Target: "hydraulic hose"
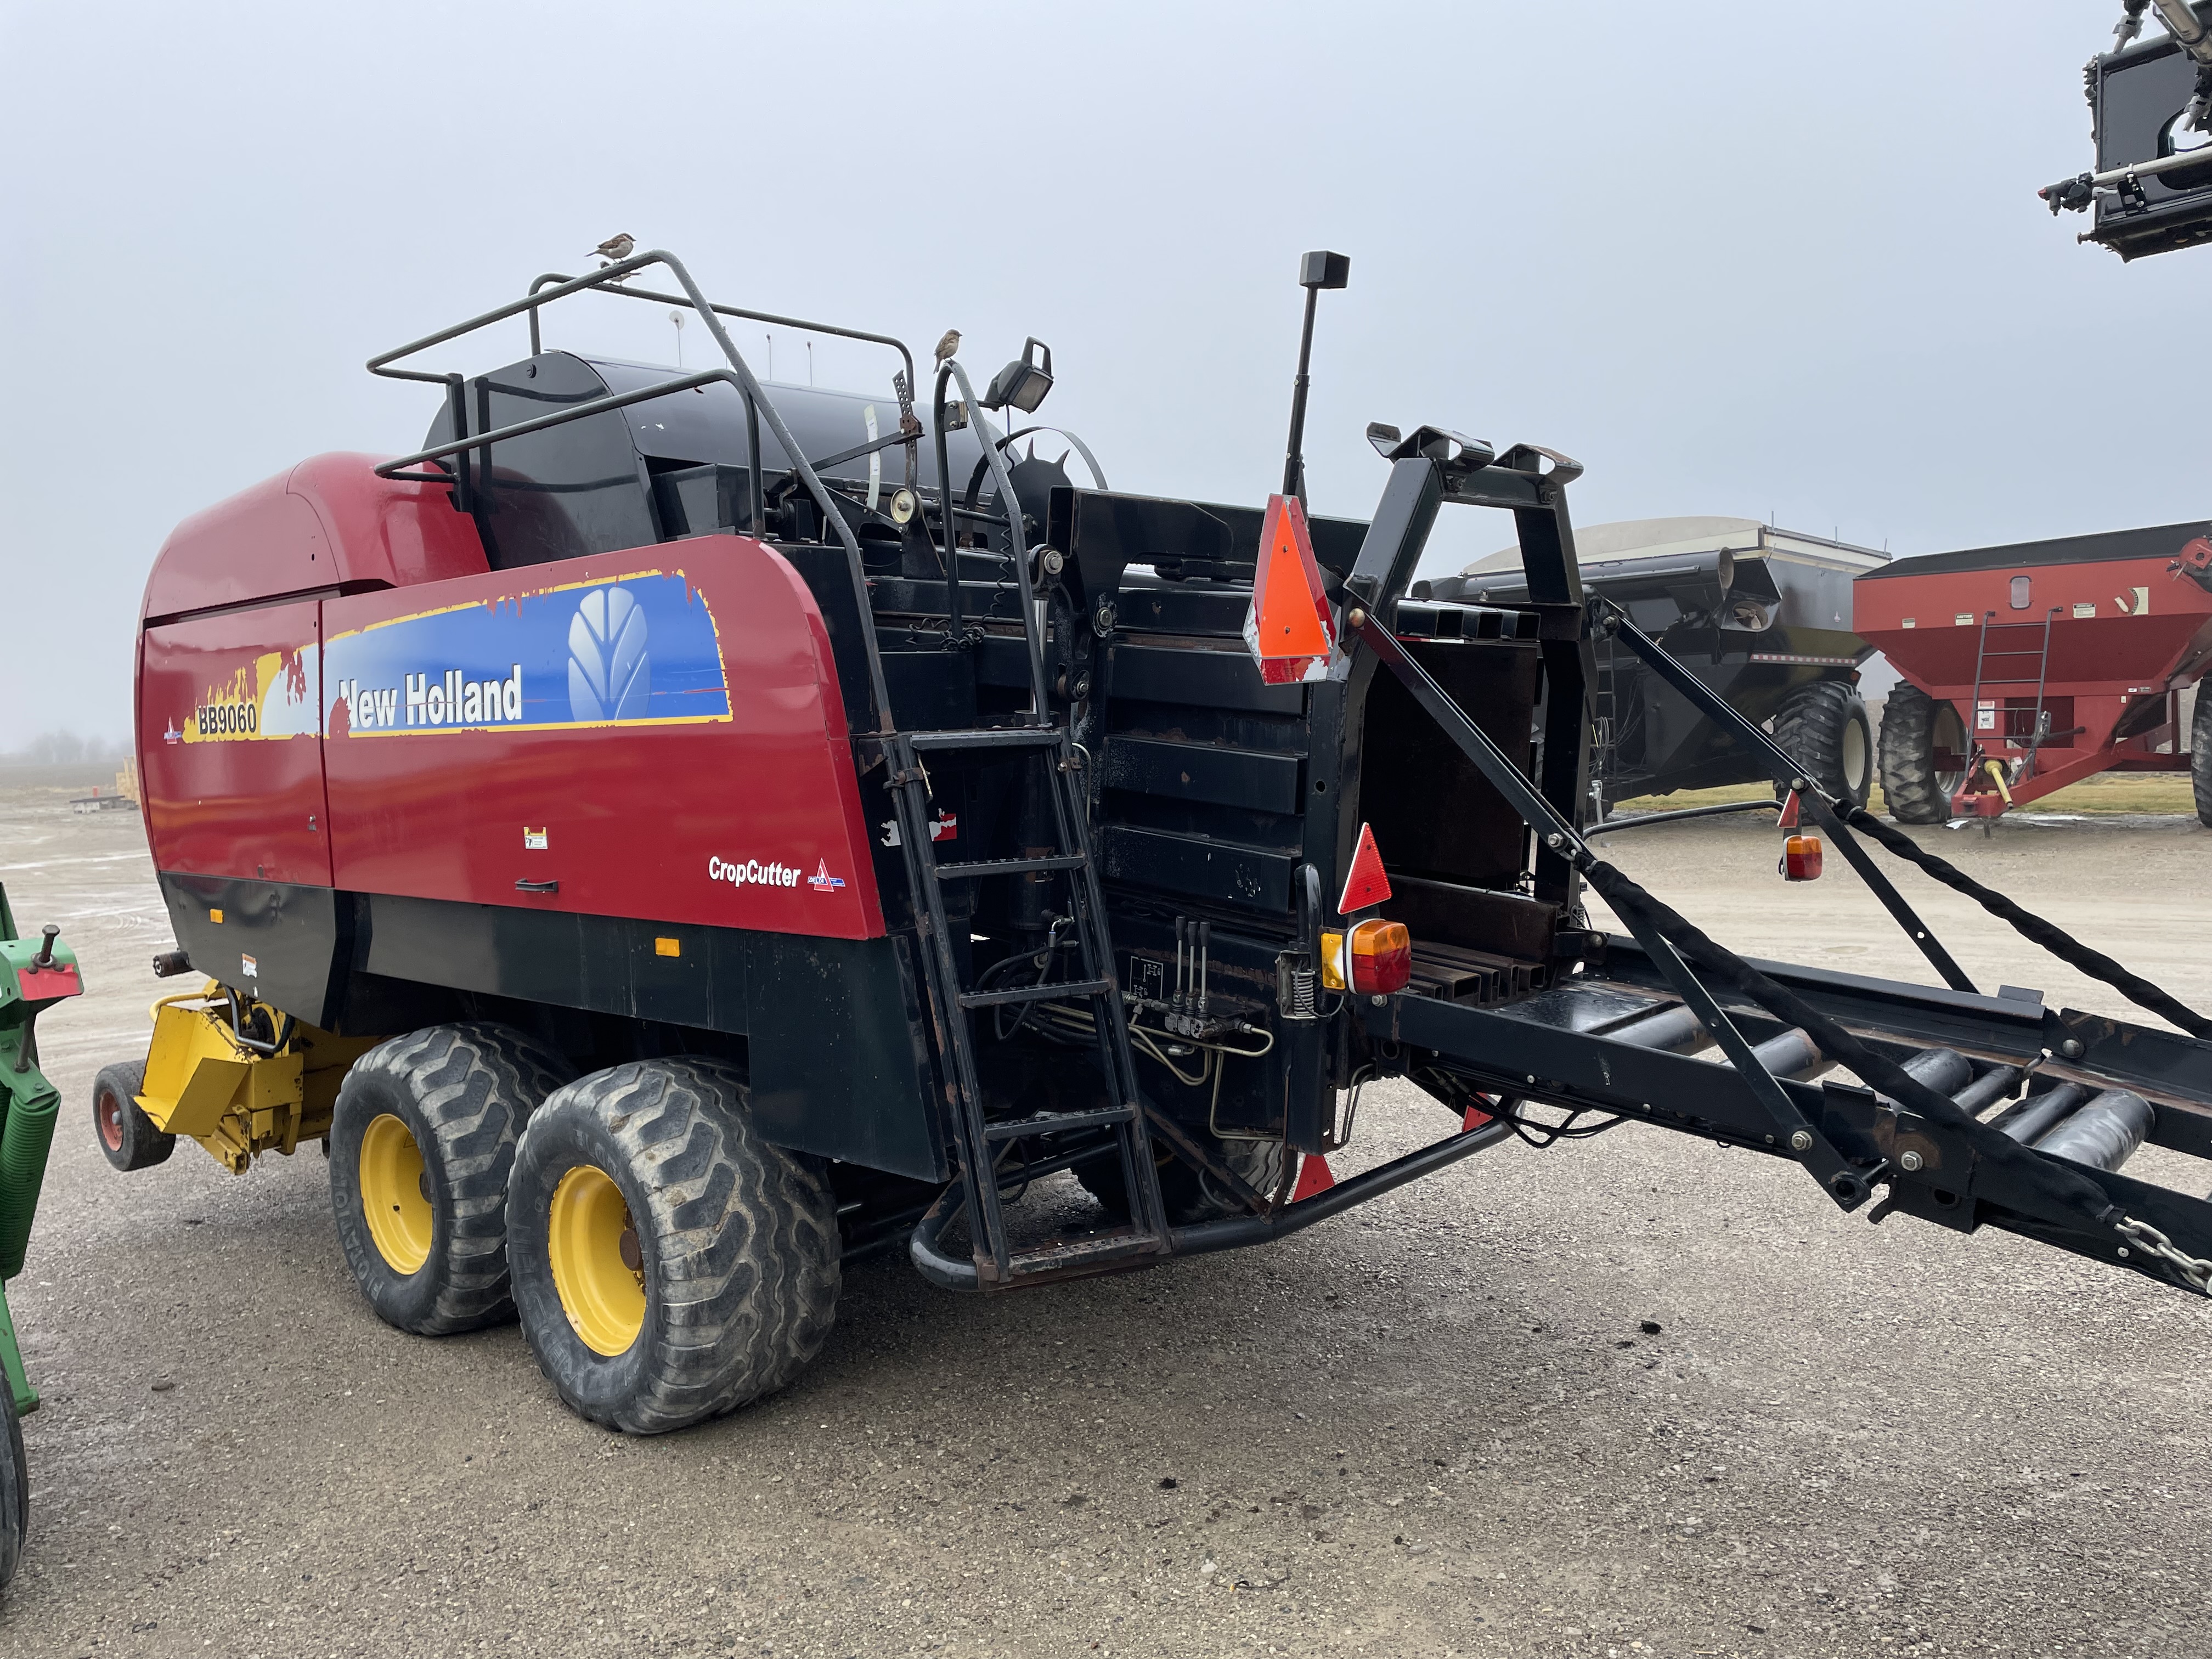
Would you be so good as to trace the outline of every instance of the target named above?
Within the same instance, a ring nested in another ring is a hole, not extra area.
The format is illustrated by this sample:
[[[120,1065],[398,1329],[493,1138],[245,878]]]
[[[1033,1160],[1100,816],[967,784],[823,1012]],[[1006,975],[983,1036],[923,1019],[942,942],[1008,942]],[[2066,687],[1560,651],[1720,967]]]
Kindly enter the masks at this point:
[[[1838,823],[1857,830],[1945,885],[1971,898],[2050,953],[2198,1039],[2212,1039],[2212,1020],[2185,1006],[2176,997],[1995,890],[1983,885],[1863,808],[1828,793],[1804,777],[1797,761],[1686,670],[1613,606],[1607,618],[1620,641],[1717,726],[1735,734],[1748,753],[1766,763],[1778,784],[1808,793],[1816,808],[1834,815]],[[1887,884],[1871,864],[1853,860],[1879,894]],[[1852,845],[1839,828],[1836,837],[1849,855]]]
[[[2167,992],[1996,891],[1977,882],[1948,861],[1920,848],[1914,841],[1864,809],[1838,801],[1834,807],[1850,825],[1943,884],[1962,893],[2055,957],[2092,978],[2109,985],[2129,1000],[2199,1039],[2212,1039],[2212,1020],[2191,1010]]]

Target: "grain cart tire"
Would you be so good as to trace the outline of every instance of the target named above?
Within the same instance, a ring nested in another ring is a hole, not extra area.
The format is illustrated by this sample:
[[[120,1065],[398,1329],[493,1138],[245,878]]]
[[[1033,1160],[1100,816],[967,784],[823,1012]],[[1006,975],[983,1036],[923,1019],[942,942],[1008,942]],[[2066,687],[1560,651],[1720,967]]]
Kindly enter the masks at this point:
[[[517,1154],[508,1205],[509,1249],[522,1327],[543,1372],[570,1408],[588,1419],[634,1435],[667,1432],[718,1416],[783,1388],[817,1355],[832,1328],[841,1282],[841,1239],[830,1189],[806,1163],[765,1142],[753,1127],[741,1071],[711,1059],[674,1059],[625,1064],[585,1077],[555,1094],[528,1124]]]
[[[178,1137],[160,1131],[138,1105],[135,1097],[143,1091],[144,1062],[117,1062],[101,1069],[95,1079],[91,1102],[95,1137],[108,1162],[119,1170],[132,1171],[166,1162],[174,1150]]]
[[[1241,1200],[1219,1188],[1210,1176],[1155,1145],[1160,1154],[1158,1179],[1169,1224],[1185,1226],[1251,1213]],[[1286,1153],[1283,1143],[1275,1141],[1224,1140],[1200,1135],[1200,1145],[1264,1197],[1272,1194],[1282,1180]],[[1109,1155],[1075,1165],[1076,1178],[1107,1211],[1118,1216],[1128,1213],[1128,1198],[1118,1155]]]
[[[507,1189],[518,1138],[530,1114],[575,1073],[562,1055],[509,1027],[475,1022],[428,1028],[382,1043],[356,1060],[342,1083],[332,1113],[330,1164],[332,1203],[340,1243],[356,1281],[378,1316],[400,1329],[424,1335],[447,1334],[503,1322],[513,1315],[506,1237]]]
[[[27,1532],[29,1486],[26,1449],[21,1424],[11,1387],[0,1376],[0,1414],[4,1414],[6,1433],[0,1440],[0,1590],[4,1590],[16,1573]]]
[[[2197,682],[2191,728],[2191,775],[2195,807],[2201,823],[2212,829],[2212,675]]]
[[[1950,816],[1952,795],[1963,781],[1962,772],[1937,770],[1936,753],[1939,742],[1950,745],[1949,753],[1965,754],[1966,732],[1954,704],[1936,700],[1910,683],[1900,681],[1889,694],[1881,724],[1880,747],[1881,774],[1889,816],[1902,823],[1931,824],[1945,823]]]
[[[1773,741],[1801,765],[1820,788],[1863,807],[1870,793],[1875,769],[1875,744],[1865,704],[1856,686],[1843,681],[1818,681],[1800,687],[1786,699],[1772,721]]]

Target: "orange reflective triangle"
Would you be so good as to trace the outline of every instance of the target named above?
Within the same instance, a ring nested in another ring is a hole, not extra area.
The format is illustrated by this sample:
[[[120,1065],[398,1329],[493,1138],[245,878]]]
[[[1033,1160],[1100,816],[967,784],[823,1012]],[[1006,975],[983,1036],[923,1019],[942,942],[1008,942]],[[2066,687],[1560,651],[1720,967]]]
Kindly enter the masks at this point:
[[[1308,677],[1316,665],[1325,665],[1334,647],[1334,625],[1326,591],[1312,549],[1303,506],[1294,496],[1271,496],[1262,525],[1251,602],[1243,633],[1267,683],[1293,683]]]
[[[1363,823],[1355,853],[1337,908],[1340,915],[1348,916],[1358,911],[1384,902],[1393,895],[1370,826]]]
[[[1327,1190],[1337,1183],[1324,1156],[1310,1153],[1301,1158],[1298,1176],[1289,1200],[1293,1204]]]
[[[1462,1133],[1481,1127],[1493,1121],[1492,1115],[1478,1107],[1469,1105],[1464,1113],[1462,1125]]]
[[[1799,793],[1792,789],[1786,796],[1779,815],[1777,828],[1786,830],[1793,830],[1798,828],[1801,823]]]

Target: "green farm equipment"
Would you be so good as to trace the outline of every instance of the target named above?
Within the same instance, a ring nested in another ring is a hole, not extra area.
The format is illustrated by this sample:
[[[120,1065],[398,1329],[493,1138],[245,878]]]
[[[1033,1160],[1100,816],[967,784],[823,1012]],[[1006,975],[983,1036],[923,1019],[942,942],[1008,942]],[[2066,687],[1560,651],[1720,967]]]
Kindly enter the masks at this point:
[[[58,1000],[80,994],[83,987],[74,953],[58,943],[58,927],[48,924],[36,941],[19,938],[4,888],[0,886],[0,1371],[5,1371],[0,1406],[6,1432],[0,1443],[0,1588],[13,1578],[27,1530],[28,1485],[21,1417],[37,1407],[39,1397],[28,1382],[6,1302],[3,1284],[21,1272],[59,1106],[59,1093],[38,1067],[33,1025],[39,1016]]]

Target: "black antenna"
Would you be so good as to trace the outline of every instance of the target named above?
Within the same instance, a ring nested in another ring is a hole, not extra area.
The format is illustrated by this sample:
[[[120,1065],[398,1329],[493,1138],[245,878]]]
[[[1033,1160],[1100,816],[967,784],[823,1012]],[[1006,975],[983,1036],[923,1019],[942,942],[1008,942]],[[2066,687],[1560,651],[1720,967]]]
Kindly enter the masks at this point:
[[[1304,506],[1306,495],[1302,445],[1309,382],[1309,368],[1318,291],[1341,289],[1348,284],[1349,257],[1326,251],[1315,251],[1303,256],[1299,282],[1307,290],[1302,336],[1291,412],[1283,494],[1296,495]]]

